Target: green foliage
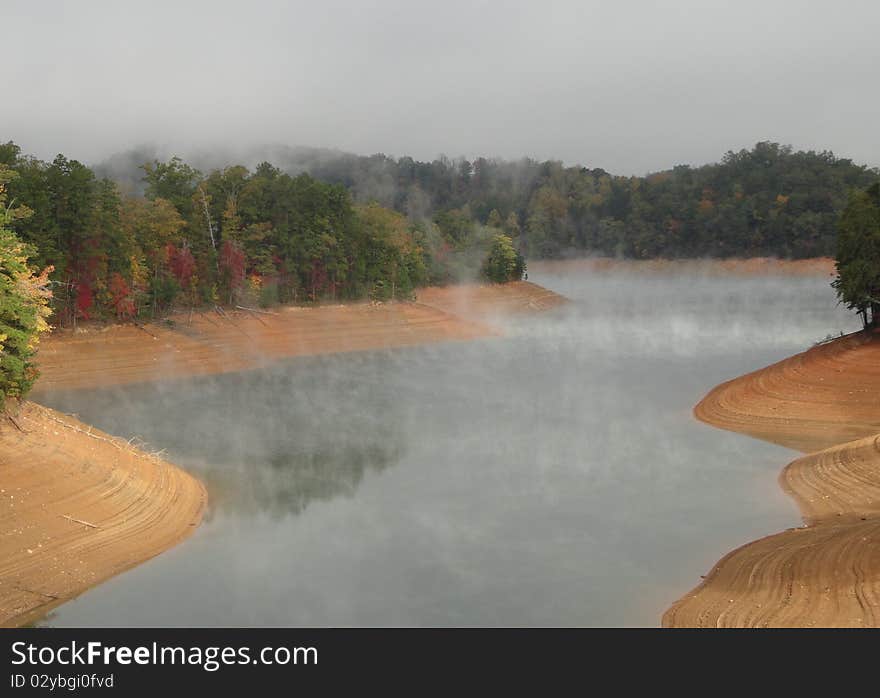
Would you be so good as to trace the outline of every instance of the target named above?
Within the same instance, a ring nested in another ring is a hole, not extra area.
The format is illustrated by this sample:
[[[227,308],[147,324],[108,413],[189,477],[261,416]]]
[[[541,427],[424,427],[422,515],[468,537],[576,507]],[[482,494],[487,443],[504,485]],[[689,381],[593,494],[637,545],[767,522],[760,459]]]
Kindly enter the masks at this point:
[[[193,217],[194,209],[193,198],[196,192],[197,185],[202,179],[201,173],[185,163],[179,157],[174,157],[166,163],[156,162],[143,164],[143,169],[145,173],[144,179],[146,183],[146,199],[163,199],[169,201],[185,221]]]
[[[407,219],[401,214],[374,203],[357,209],[357,220],[361,235],[359,244],[362,254],[357,256],[364,261],[355,267],[355,277],[361,276],[363,284],[372,298],[383,300],[391,298],[405,298],[411,295],[414,288],[427,280],[428,270],[425,261],[425,252]]]
[[[181,287],[178,281],[172,276],[165,274],[153,276],[150,280],[149,291],[150,295],[150,299],[158,309],[164,309],[170,306],[181,291]]]
[[[277,283],[264,283],[259,287],[258,303],[260,307],[267,308],[279,304],[279,295]]]
[[[5,407],[7,398],[25,396],[38,374],[31,360],[40,334],[49,329],[45,319],[48,315],[48,270],[39,276],[35,275],[28,265],[28,258],[34,254],[33,248],[22,243],[8,226],[14,221],[28,218],[29,210],[7,206],[6,186],[17,177],[6,165],[0,164],[0,408]]]
[[[762,142],[747,150],[726,153],[720,162],[699,167],[681,166],[642,177],[615,176],[599,168],[565,167],[558,162],[476,160],[468,165],[443,158],[427,163],[405,158],[335,156],[325,153],[306,165],[314,177],[348,186],[358,202],[375,199],[404,213],[416,210],[428,215],[453,248],[464,246],[481,223],[495,229],[504,220],[503,231],[531,257],[557,257],[588,252],[637,258],[763,256],[802,258],[833,255],[837,216],[844,207],[849,189],[869,186],[878,172],[825,152],[798,152],[776,143]]]
[[[97,179],[89,167],[60,155],[48,163],[23,155],[14,143],[0,144],[0,162],[18,175],[7,183],[9,197],[28,215],[8,221],[23,242],[33,246],[37,266],[53,266],[55,319],[63,325],[88,317],[123,318],[185,304],[231,302],[237,297],[261,304],[371,297],[382,299],[408,298],[418,285],[487,277],[497,281],[523,277],[524,257],[556,257],[586,252],[635,258],[769,255],[801,258],[833,253],[837,218],[851,189],[868,187],[878,173],[826,152],[796,152],[774,143],[757,143],[753,149],[725,155],[720,163],[694,168],[685,165],[643,177],[619,177],[600,170],[527,160],[512,163],[485,159],[419,162],[407,157],[327,155],[282,168],[263,162],[252,172],[238,164],[204,174],[178,158],[143,165],[144,197],[122,195],[114,182]],[[856,309],[865,309],[863,293],[874,267],[859,260],[864,250],[853,242],[854,257],[846,263],[839,290]],[[183,249],[191,256],[184,275],[178,255]],[[842,235],[841,252],[846,256],[849,244]]]
[[[403,215],[377,204],[355,207],[346,187],[321,182],[308,175],[291,176],[264,162],[253,173],[239,165],[210,172],[207,177],[178,158],[144,165],[145,197],[123,196],[109,180],[96,180],[88,168],[61,155],[51,164],[24,157],[13,143],[0,147],[0,156],[21,174],[16,184],[22,200],[35,208],[36,222],[17,222],[24,237],[42,249],[40,262],[56,264],[55,281],[62,290],[53,308],[60,323],[73,323],[82,318],[128,318],[146,311],[154,315],[180,303],[252,302],[257,304],[373,296],[384,299],[411,297],[414,286],[428,282],[432,265],[423,237]],[[462,231],[476,228],[466,211],[461,216]],[[471,244],[466,236],[461,236],[461,250]]]
[[[509,236],[502,234],[498,234],[493,237],[490,249],[482,268],[483,275],[489,280],[496,283],[503,283],[514,280],[521,280],[525,270],[524,258],[517,252]]]
[[[833,284],[842,303],[861,314],[866,325],[870,323],[876,325],[880,306],[880,182],[876,182],[867,189],[853,192],[839,220],[836,258],[837,276]]]

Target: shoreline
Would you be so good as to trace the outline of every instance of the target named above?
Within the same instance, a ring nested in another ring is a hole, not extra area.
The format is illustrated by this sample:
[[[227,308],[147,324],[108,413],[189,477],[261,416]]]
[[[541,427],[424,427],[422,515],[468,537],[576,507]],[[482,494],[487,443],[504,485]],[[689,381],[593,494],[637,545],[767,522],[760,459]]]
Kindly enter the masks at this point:
[[[23,402],[13,419],[4,419],[0,431],[0,463],[3,475],[0,499],[0,627],[26,625],[97,584],[151,558],[187,538],[201,522],[207,506],[207,494],[201,482],[174,465],[62,413],[30,402]]]
[[[16,414],[0,423],[0,626],[19,626],[34,622],[62,603],[180,543],[194,532],[204,516],[208,496],[203,483],[176,466],[67,415],[26,400]],[[498,336],[502,333],[487,323],[499,316],[548,310],[568,302],[563,297],[529,282],[512,282],[503,286],[474,284],[421,290],[417,301],[281,308],[264,315],[245,311],[218,313],[178,314],[173,324],[113,325],[51,335],[42,342],[36,361],[43,374],[31,394],[38,398],[54,390],[83,389],[251,369],[288,357],[379,349]]]
[[[492,323],[493,316],[543,311],[564,303],[566,299],[535,284],[523,281],[500,285],[464,285],[421,289],[416,300],[379,304],[369,302],[308,307],[286,306],[264,313],[242,311],[179,313],[165,321],[145,325],[121,324],[59,333],[42,340],[36,359],[41,375],[32,393],[35,397],[55,389],[93,388],[199,375],[235,372],[264,366],[279,358],[380,349],[450,341],[463,341],[500,335]]]
[[[826,257],[793,260],[769,257],[679,259],[655,258],[641,260],[603,257],[582,257],[562,260],[539,260],[529,264],[529,270],[540,273],[567,272],[619,273],[662,274],[685,273],[704,276],[729,276],[752,277],[756,276],[833,277],[836,273],[834,259]]]
[[[880,623],[880,401],[874,396],[880,377],[880,336],[857,333],[818,346],[767,367],[716,386],[694,409],[695,418],[710,425],[772,442],[807,454],[789,463],[778,476],[781,488],[795,500],[806,525],[749,542],[724,556],[695,588],[673,604],[662,617],[663,627],[877,627]]]

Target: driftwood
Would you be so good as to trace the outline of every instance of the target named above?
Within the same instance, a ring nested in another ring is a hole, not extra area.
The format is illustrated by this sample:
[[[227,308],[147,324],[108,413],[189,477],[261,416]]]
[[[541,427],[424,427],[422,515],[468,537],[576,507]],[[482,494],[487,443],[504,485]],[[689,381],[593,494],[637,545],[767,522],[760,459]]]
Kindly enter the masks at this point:
[[[149,331],[147,328],[139,323],[135,322],[133,324],[139,329],[146,333],[155,339],[158,339],[158,336]]]
[[[9,420],[19,431],[23,433],[27,433],[10,414],[5,415]]]
[[[249,339],[253,339],[246,331],[237,324],[235,322],[220,306],[216,305],[214,307],[215,310],[220,316],[228,321],[237,329]]]
[[[236,305],[235,308],[243,310],[253,313],[268,315],[278,315],[278,313],[269,311],[256,309],[244,306]]]
[[[824,339],[814,342],[812,346],[819,346],[824,345],[837,340],[845,336],[846,336],[843,331],[840,331],[839,335],[827,335]]]
[[[68,515],[61,515],[62,517],[72,522],[78,523],[94,529],[100,529],[100,527],[92,523],[76,518],[72,517]]]
[[[251,316],[265,326],[268,326],[266,322],[256,314],[254,310],[252,309],[241,306],[236,306],[237,309],[241,309],[251,314]]]
[[[13,587],[21,591],[54,600],[58,600],[61,598],[55,595],[42,592],[27,588],[19,584],[15,584]]]

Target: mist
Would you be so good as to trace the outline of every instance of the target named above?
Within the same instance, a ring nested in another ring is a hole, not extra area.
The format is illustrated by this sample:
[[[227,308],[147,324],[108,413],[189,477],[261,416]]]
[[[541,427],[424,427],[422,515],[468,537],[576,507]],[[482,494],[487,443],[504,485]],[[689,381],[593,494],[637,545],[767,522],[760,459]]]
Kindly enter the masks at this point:
[[[41,395],[41,400],[114,434],[139,437],[206,481],[210,494],[210,516],[190,541],[64,605],[47,620],[49,625],[552,626],[657,625],[663,609],[693,586],[725,551],[755,538],[801,523],[794,505],[775,485],[780,467],[797,456],[793,451],[697,423],[691,415],[692,406],[715,384],[809,347],[829,335],[858,329],[856,318],[839,308],[826,280],[814,277],[733,277],[691,272],[643,274],[624,270],[611,273],[535,272],[532,279],[570,298],[572,303],[549,314],[495,320],[505,335],[474,341],[294,359],[255,371],[118,388]]]
[[[170,2],[132,3],[8,0],[0,10],[10,68],[5,75],[1,138],[15,140],[25,151],[47,160],[60,152],[92,164],[144,143],[162,152],[181,153],[280,145],[334,148],[359,154],[385,153],[431,161],[436,155],[549,159],[603,168],[616,174],[643,174],[681,164],[711,163],[729,149],[737,150],[765,140],[789,143],[799,149],[830,150],[860,162],[880,165],[880,148],[873,129],[880,113],[880,95],[869,89],[880,54],[876,36],[880,10],[876,3],[851,0],[833,5],[820,2],[672,2],[473,2],[417,3],[388,0],[369,2]]]

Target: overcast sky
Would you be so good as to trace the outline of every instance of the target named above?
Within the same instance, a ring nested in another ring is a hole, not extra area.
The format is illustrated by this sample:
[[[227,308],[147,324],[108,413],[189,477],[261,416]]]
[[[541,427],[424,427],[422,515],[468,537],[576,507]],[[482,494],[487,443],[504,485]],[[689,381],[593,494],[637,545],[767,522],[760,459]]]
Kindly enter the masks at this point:
[[[618,174],[639,174],[680,164],[717,161],[724,152],[770,139],[805,149],[826,149],[869,165],[880,165],[880,39],[880,1],[668,0],[421,1],[417,0],[245,0],[241,1],[1,0],[0,5],[4,65],[0,103],[0,140],[15,140],[27,152],[49,159],[58,151],[91,163],[144,142],[182,153],[218,144],[282,144],[334,147],[362,154],[381,152],[433,160],[436,155],[550,158],[601,167]]]

